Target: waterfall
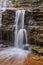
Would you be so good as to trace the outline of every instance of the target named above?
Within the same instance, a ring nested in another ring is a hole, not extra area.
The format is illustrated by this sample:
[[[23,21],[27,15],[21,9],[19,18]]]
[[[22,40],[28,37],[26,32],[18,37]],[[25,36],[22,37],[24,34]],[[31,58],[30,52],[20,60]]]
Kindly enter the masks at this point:
[[[0,12],[0,29],[1,29],[2,26],[2,12]],[[2,40],[2,34],[1,30],[0,31],[0,43]]]
[[[17,36],[18,28],[18,24],[19,16],[21,11],[19,10],[16,11],[15,20],[15,38],[14,42],[15,40],[14,45],[17,46]]]
[[[20,29],[17,36],[17,47],[22,48],[23,48],[23,47],[27,42],[27,31],[24,29]]]
[[[18,10],[16,11],[15,20],[15,42],[14,43],[15,47],[18,47],[18,40],[19,34],[21,37],[21,34],[23,38],[23,36],[22,31],[19,31],[19,30],[24,28],[24,22],[25,10]],[[22,41],[22,40],[21,39],[21,41]],[[19,42],[19,44],[20,44],[20,43]]]
[[[2,24],[2,13],[0,11],[0,28]]]
[[[0,9],[2,10],[6,10],[6,0],[4,1],[5,0],[1,0],[0,3]]]
[[[10,1],[5,0],[1,0],[0,3],[0,10],[1,10],[5,11],[7,8],[11,8],[12,6],[12,2]]]

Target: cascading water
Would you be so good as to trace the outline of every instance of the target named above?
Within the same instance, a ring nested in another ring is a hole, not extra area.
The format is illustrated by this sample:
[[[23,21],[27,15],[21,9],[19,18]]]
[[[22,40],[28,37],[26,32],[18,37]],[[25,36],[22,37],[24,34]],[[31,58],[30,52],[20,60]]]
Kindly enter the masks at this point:
[[[2,24],[2,13],[0,11],[0,28]]]
[[[15,23],[15,40],[14,45],[17,46],[17,37],[18,27],[18,23],[20,12],[20,10],[17,10],[16,12],[15,21],[16,25]]]
[[[25,28],[24,30],[24,22],[25,10],[18,10],[16,11],[15,22],[15,34],[14,32],[15,36],[13,37],[15,37],[14,41],[15,39],[14,44],[14,46],[18,48],[25,48],[27,50],[26,48],[28,48],[29,50],[30,46],[30,45],[26,43],[28,43],[27,40],[27,32]]]
[[[15,23],[16,21],[15,28],[15,43],[14,41],[15,47],[16,47],[20,46],[18,45],[18,41],[19,33],[18,33],[19,31],[21,35],[22,30],[21,33],[19,30],[24,28],[24,20],[25,10],[17,10],[16,12]],[[20,42],[19,43],[20,45]]]
[[[2,13],[0,12],[0,30],[1,28],[2,26]],[[1,30],[0,31],[0,43],[2,40],[2,34]]]
[[[0,10],[1,10],[5,11],[7,8],[11,8],[12,6],[12,2],[10,1],[5,0],[1,0],[0,3]]]
[[[23,47],[27,42],[27,31],[24,29],[20,29],[17,36],[17,45],[19,48],[23,48]]]

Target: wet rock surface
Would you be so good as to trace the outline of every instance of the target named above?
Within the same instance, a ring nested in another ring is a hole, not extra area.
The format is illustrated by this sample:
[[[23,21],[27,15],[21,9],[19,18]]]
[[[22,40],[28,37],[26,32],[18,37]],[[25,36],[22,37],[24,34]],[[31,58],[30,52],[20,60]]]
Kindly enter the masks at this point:
[[[39,32],[43,31],[42,29],[43,27],[42,25],[43,25],[43,22],[42,22],[43,21],[43,12],[40,11],[39,9],[32,12],[29,11],[25,11],[25,17],[24,17],[24,27],[27,30],[27,36],[28,36],[28,44],[30,41],[29,40],[30,40],[30,38],[32,38],[31,43],[33,39],[33,41],[35,43],[36,41],[34,41],[35,39],[34,35],[36,36],[36,34],[34,34],[34,32],[32,32],[33,33],[32,36],[31,36],[31,33],[30,33],[33,28],[37,29],[35,30],[36,33],[39,34]],[[5,40],[10,40],[10,41],[12,40],[12,41],[14,41],[14,31],[15,31],[15,27],[13,26],[15,24],[15,13],[16,11],[15,10],[6,10],[5,12],[3,12],[3,16],[2,16],[2,23],[3,25],[2,26],[3,27],[2,34],[4,40],[5,39]],[[31,20],[34,22],[31,24],[28,22]],[[41,42],[42,40],[39,41],[38,39],[37,41]],[[36,24],[34,28],[34,24]],[[34,38],[31,37],[33,36]],[[11,36],[12,34],[13,36]],[[42,37],[39,37],[42,38]],[[40,21],[42,21],[40,22]],[[38,26],[40,26],[38,27]],[[37,32],[38,31],[38,33]],[[38,11],[39,11],[39,12]],[[32,26],[32,27],[31,26]],[[41,26],[42,26],[42,27]],[[40,28],[39,28],[40,27]],[[41,29],[41,30],[40,29]],[[42,33],[41,33],[42,34]]]

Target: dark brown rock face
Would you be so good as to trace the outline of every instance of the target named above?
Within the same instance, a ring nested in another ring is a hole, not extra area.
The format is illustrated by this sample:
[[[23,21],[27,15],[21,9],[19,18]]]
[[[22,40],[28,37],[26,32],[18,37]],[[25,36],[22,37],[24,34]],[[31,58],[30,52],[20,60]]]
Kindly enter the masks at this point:
[[[5,10],[7,11],[3,12],[2,19],[2,28],[3,28],[2,32],[2,36],[3,40],[8,41],[6,43],[10,42],[9,46],[10,45],[14,45],[12,44],[10,44],[14,42],[14,29],[15,29],[13,25],[15,22],[14,23],[15,17],[15,11],[11,10]]]
[[[29,25],[29,20],[31,16],[31,12],[26,11],[25,14],[24,26],[25,25],[29,26],[27,25]]]
[[[5,10],[7,11],[3,12],[3,15],[2,24],[8,25],[6,24],[10,25],[8,24],[14,24],[15,16],[15,11],[11,10]]]

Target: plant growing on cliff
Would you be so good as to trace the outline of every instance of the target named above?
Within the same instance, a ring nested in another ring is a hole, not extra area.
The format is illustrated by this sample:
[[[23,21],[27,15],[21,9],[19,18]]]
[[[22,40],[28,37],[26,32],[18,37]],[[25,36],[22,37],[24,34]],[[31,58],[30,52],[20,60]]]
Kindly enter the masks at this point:
[[[19,6],[19,2],[17,0],[15,3],[16,8],[17,7]]]

